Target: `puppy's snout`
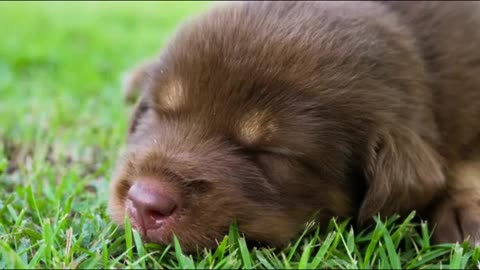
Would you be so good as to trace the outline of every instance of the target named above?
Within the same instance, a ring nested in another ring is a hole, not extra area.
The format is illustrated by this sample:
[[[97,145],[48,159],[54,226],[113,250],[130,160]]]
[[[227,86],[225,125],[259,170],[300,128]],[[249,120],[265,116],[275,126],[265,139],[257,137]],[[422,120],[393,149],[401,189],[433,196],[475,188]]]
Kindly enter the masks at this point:
[[[130,187],[127,196],[127,210],[134,226],[143,233],[149,230],[160,228],[167,218],[173,214],[177,207],[177,202],[168,193],[159,181],[149,180],[139,181]]]

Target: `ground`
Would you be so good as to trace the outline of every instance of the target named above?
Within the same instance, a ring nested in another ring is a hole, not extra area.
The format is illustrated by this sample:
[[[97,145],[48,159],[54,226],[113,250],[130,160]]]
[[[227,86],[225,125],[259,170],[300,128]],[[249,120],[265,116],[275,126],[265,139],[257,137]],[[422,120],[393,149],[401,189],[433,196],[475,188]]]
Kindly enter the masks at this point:
[[[82,2],[1,2],[0,8],[0,268],[178,268],[401,268],[454,268],[475,267],[480,257],[480,251],[471,249],[466,243],[431,247],[426,223],[413,223],[410,218],[404,221],[394,218],[376,222],[376,227],[360,232],[352,230],[349,224],[332,221],[326,233],[319,233],[318,227],[313,226],[289,246],[282,250],[256,247],[246,243],[233,226],[229,234],[216,250],[205,250],[189,255],[184,255],[178,245],[164,246],[142,244],[137,233],[119,228],[112,223],[106,213],[108,185],[114,162],[125,141],[127,119],[131,108],[121,101],[120,78],[123,71],[140,60],[156,54],[180,22],[187,17],[207,7],[209,3],[195,2],[110,2],[104,3]]]

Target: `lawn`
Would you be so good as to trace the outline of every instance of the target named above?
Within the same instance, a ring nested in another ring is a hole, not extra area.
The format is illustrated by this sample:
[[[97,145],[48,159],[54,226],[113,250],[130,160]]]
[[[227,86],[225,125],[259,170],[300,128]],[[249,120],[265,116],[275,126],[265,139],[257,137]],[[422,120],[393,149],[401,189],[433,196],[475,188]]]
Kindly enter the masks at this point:
[[[283,250],[255,247],[245,241],[233,227],[216,250],[205,250],[189,255],[183,254],[178,245],[162,246],[141,243],[139,235],[128,228],[124,230],[112,224],[106,213],[108,183],[114,162],[125,141],[127,119],[131,108],[123,103],[120,88],[120,79],[123,71],[140,60],[156,54],[181,21],[190,15],[205,9],[209,4],[200,2],[102,2],[0,2],[0,187],[0,268],[263,268],[475,268],[480,257],[480,249],[471,250],[467,244],[432,246],[429,241],[429,232],[425,223],[415,224],[410,218],[403,220],[392,218],[376,222],[376,226],[364,231],[353,231],[348,223],[338,223],[332,220],[326,233],[320,233],[319,228],[313,225]]]

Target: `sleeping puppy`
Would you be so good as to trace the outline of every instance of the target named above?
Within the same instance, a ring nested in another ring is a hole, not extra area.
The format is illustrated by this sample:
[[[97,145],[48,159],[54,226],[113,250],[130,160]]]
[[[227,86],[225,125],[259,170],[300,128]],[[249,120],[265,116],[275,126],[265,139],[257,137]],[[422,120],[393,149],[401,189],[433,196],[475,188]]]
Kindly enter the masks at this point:
[[[159,56],[137,67],[126,82],[126,98],[133,100],[136,89],[141,92],[130,120],[127,149],[119,162],[112,181],[109,208],[113,220],[122,225],[126,214],[146,241],[167,244],[176,235],[185,250],[191,251],[198,247],[214,247],[235,220],[246,238],[275,246],[282,246],[298,234],[309,220],[324,224],[332,217],[353,218],[361,225],[367,224],[374,215],[407,214],[416,209],[436,227],[434,238],[437,242],[471,240],[480,242],[480,6],[474,2],[235,2],[219,4],[183,25]]]

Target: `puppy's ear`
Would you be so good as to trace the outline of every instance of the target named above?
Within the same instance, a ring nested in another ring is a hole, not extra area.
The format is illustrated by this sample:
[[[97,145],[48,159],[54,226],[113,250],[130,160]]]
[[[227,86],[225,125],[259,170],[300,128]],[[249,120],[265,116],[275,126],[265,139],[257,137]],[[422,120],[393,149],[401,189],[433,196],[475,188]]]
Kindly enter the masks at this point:
[[[130,104],[134,103],[145,89],[151,77],[152,77],[150,73],[153,71],[157,62],[153,60],[147,60],[136,66],[133,69],[126,71],[122,78],[122,85],[124,101]]]
[[[414,210],[426,207],[438,193],[444,189],[445,179],[440,157],[430,145],[410,128],[394,125],[389,128],[381,131],[372,137],[366,160],[365,173],[367,184],[367,190],[360,209],[358,217],[359,224],[363,224],[376,214],[386,215],[399,214],[404,215]]]

